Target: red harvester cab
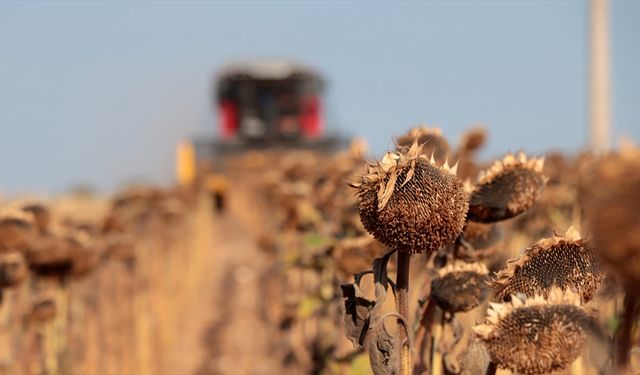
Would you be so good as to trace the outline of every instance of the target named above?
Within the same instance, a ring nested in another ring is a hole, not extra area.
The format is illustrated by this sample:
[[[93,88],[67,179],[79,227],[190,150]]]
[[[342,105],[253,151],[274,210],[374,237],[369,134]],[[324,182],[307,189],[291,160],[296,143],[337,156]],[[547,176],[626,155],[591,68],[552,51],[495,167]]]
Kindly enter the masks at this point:
[[[254,144],[291,144],[318,141],[325,137],[324,127],[323,94],[324,82],[318,73],[311,69],[302,65],[288,62],[250,62],[230,65],[221,71],[217,79],[216,98],[219,121],[219,135],[221,142],[232,141]]]
[[[310,149],[329,152],[347,147],[347,140],[336,135],[329,135],[325,128],[323,95],[325,83],[319,73],[312,69],[300,64],[283,61],[268,61],[266,62],[248,62],[231,64],[220,71],[216,78],[214,99],[218,117],[218,138],[213,140],[207,137],[199,137],[193,140],[194,156],[198,164],[223,156],[249,150],[274,148],[279,149]]]

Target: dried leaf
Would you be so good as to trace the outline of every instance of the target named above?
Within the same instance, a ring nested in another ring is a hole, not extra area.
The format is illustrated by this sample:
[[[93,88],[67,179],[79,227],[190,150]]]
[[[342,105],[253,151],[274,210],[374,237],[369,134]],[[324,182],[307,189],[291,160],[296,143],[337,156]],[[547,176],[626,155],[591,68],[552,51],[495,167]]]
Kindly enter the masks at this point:
[[[397,165],[398,155],[394,153],[388,152],[387,152],[383,158],[381,162],[377,163],[384,172],[388,172]]]
[[[379,323],[374,325],[370,330],[367,340],[367,349],[372,369],[374,375],[394,375],[399,373],[399,350],[400,346],[397,338],[388,333],[385,328],[383,319],[380,319]]]
[[[373,264],[374,282],[383,284],[385,291],[389,281],[387,274],[387,265],[390,258],[395,252],[395,249],[387,253],[383,256],[379,258],[374,259]]]
[[[415,172],[416,160],[417,159],[415,159],[411,161],[410,167],[407,173],[404,181],[401,185],[400,187],[402,187],[408,183],[412,178]]]
[[[342,284],[341,288],[345,306],[345,331],[348,339],[352,342],[354,346],[362,348],[369,327],[370,313],[376,303],[365,298],[357,283],[351,284]]]
[[[379,313],[387,297],[387,288],[390,281],[387,274],[387,269],[388,261],[395,250],[393,250],[383,256],[374,260],[373,267],[376,300],[375,305],[370,313],[370,317],[371,327],[365,339],[365,345],[368,351],[373,372],[376,375],[381,375],[398,374],[399,370],[399,366],[400,350],[401,346],[398,338],[388,333],[383,320],[389,315],[379,316]]]
[[[368,274],[373,274],[373,270],[369,270],[361,272],[360,272],[353,275],[354,277],[355,283],[359,286],[363,277]]]
[[[378,205],[378,209],[381,210],[384,206],[381,207],[381,203],[385,194],[387,185],[381,181],[381,182],[378,189],[377,195]]]
[[[379,210],[381,210],[385,207],[392,195],[394,191],[395,187],[395,185],[398,175],[397,173],[391,173],[389,179],[389,180],[385,185],[381,200],[379,200],[378,207]]]
[[[345,300],[345,328],[347,336],[356,347],[365,347],[369,355],[370,362],[374,375],[394,375],[399,373],[399,362],[401,345],[397,337],[390,334],[387,330],[384,323],[385,318],[392,315],[397,317],[397,314],[389,314],[380,316],[380,311],[387,298],[387,289],[390,283],[393,291],[394,283],[388,279],[387,266],[389,260],[394,250],[373,261],[373,271],[365,271],[354,275],[355,282],[351,284],[345,284],[341,286],[343,296]],[[364,298],[359,286],[363,276],[372,272],[374,276],[376,302]]]

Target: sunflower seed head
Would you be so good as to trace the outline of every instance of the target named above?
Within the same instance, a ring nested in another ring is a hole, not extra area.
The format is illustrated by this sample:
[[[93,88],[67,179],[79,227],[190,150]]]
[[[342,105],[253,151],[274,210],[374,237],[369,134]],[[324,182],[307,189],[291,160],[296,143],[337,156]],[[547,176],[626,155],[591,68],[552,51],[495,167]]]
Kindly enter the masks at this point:
[[[433,280],[431,284],[431,298],[444,310],[452,313],[468,311],[478,306],[488,298],[489,293],[489,289],[486,282],[488,279],[488,270],[485,265],[477,262],[470,263],[457,260],[450,264],[438,270],[438,277]]]
[[[420,152],[428,156],[434,156],[434,159],[441,162],[446,158],[449,152],[449,145],[446,139],[443,137],[441,129],[424,125],[410,129],[406,134],[405,134],[396,138],[397,148],[399,150],[408,147],[417,141],[420,148]]]
[[[30,243],[36,233],[34,223],[34,215],[24,211],[21,204],[14,202],[0,205],[0,251],[25,251],[30,245]]]
[[[400,152],[388,152],[381,161],[375,164],[370,164],[365,174],[357,181],[349,184],[357,189],[360,200],[360,215],[365,228],[379,240],[387,245],[402,251],[419,252],[425,251],[431,252],[450,244],[463,229],[468,203],[468,198],[459,179],[455,174],[455,169],[448,166],[448,163],[440,165],[434,160],[429,160],[422,152],[416,140],[411,146]]]
[[[438,277],[444,277],[451,273],[460,272],[472,272],[476,273],[480,275],[488,275],[489,272],[487,268],[483,263],[475,262],[470,263],[459,260],[456,260],[452,263],[448,264],[444,267],[437,270]]]
[[[15,204],[11,204],[4,206],[0,206],[0,221],[4,221],[6,222],[10,221],[21,222],[29,225],[33,223],[33,216],[26,212],[22,209],[21,205]]]
[[[531,247],[526,249],[521,257],[508,261],[505,269],[497,273],[495,279],[491,282],[491,286],[496,289],[498,298],[506,298],[513,293],[521,293],[528,296],[541,295],[546,297],[554,287],[578,291],[585,302],[593,298],[603,281],[605,275],[596,256],[586,240],[582,239],[580,233],[571,226],[563,236],[554,236],[540,240]]]
[[[476,151],[482,147],[485,143],[487,138],[487,131],[484,127],[480,126],[476,126],[467,130],[466,130],[461,139],[458,148],[459,149],[458,153],[468,152],[472,152]]]
[[[0,288],[15,286],[19,285],[24,280],[28,273],[27,263],[22,253],[16,252],[12,252],[8,253],[0,253]]]
[[[502,304],[491,304],[487,313],[487,319],[485,323],[473,328],[476,335],[486,347],[493,360],[499,367],[523,374],[541,374],[565,368],[581,354],[586,338],[586,323],[591,319],[580,305],[580,295],[571,291],[564,291],[555,287],[546,298],[539,295],[529,298],[513,295],[510,302]]]
[[[540,197],[547,180],[542,174],[544,158],[528,158],[523,152],[517,155],[509,154],[502,159],[497,161],[487,170],[480,173],[478,181],[471,193],[469,216],[469,220],[480,222],[493,222],[508,219],[518,215],[530,208]]]
[[[477,259],[485,259],[499,250],[499,245],[502,235],[500,227],[496,224],[492,223],[487,223],[489,224],[468,221],[463,236],[464,240],[475,250],[473,254]]]
[[[495,178],[501,174],[505,170],[516,168],[523,168],[538,173],[542,173],[544,166],[544,157],[536,158],[528,158],[524,152],[520,152],[516,155],[509,153],[503,157],[503,159],[495,161],[489,169],[480,172],[477,183],[478,185],[490,183]]]

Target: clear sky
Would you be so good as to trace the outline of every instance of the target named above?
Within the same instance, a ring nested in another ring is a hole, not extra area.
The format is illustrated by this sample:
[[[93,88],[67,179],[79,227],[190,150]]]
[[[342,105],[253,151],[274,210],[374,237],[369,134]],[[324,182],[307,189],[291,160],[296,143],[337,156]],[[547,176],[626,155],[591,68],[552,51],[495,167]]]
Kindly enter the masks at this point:
[[[80,183],[108,191],[130,181],[172,182],[175,142],[184,137],[215,134],[215,118],[211,102],[211,77],[216,68],[230,59],[291,57],[318,67],[329,79],[328,95],[329,115],[333,125],[353,135],[365,136],[376,153],[389,147],[392,137],[419,123],[438,124],[454,143],[469,124],[484,123],[492,133],[485,157],[520,149],[536,153],[551,149],[578,150],[586,141],[587,4],[583,1],[413,2],[398,3],[332,2],[0,2],[0,192],[56,193]],[[617,1],[612,4],[615,139],[624,134],[640,140],[640,5],[639,1]]]

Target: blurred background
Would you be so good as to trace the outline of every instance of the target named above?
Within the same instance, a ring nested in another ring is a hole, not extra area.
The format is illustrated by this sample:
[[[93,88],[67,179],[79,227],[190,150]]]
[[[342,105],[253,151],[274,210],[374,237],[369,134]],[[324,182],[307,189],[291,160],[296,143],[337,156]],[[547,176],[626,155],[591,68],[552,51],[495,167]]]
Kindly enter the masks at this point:
[[[468,125],[485,124],[492,135],[484,157],[522,149],[536,154],[550,149],[577,150],[586,144],[588,44],[587,3],[583,1],[451,2],[362,3],[358,2],[9,2],[0,2],[0,177],[3,193],[55,193],[80,185],[106,192],[130,182],[172,183],[175,147],[179,140],[197,135],[211,136],[217,132],[213,90],[214,71],[229,61],[257,58],[291,58],[314,66],[327,77],[327,121],[330,128],[366,138],[374,154],[392,146],[392,136],[404,133],[409,127],[424,123],[441,126],[445,136],[456,140]],[[640,1],[612,1],[610,12],[611,30],[614,143],[622,136],[640,139],[640,74],[637,68],[640,64]]]
[[[502,269],[500,280],[520,280],[510,260],[535,244],[555,244],[529,259],[542,269],[521,285],[527,286],[560,275],[576,279],[595,318],[587,346],[582,327],[552,345],[520,350],[522,361],[535,365],[551,358],[564,375],[611,374],[618,368],[640,369],[638,276],[640,272],[640,150],[628,145],[640,139],[640,1],[593,1],[319,2],[265,1],[221,2],[115,2],[0,2],[0,374],[166,375],[273,374],[368,375],[382,358],[400,357],[397,346],[380,357],[367,341],[388,328],[376,315],[397,310],[369,273],[390,275],[405,292],[411,283],[403,315],[415,323],[413,373],[474,375],[500,367],[498,375],[509,374],[488,346],[479,344],[471,328],[486,318],[487,301],[499,288],[489,288],[486,278]],[[458,162],[457,176],[473,182],[469,198],[455,179],[434,179],[424,163],[412,164],[401,187],[393,186],[408,165],[393,167],[376,182],[353,189],[363,177],[363,157],[376,158],[388,149],[404,150],[416,140],[423,144],[420,153]],[[408,236],[434,241],[420,254],[391,257],[388,247],[409,249],[394,240]],[[391,214],[368,215],[380,192]],[[364,273],[360,298],[352,275]],[[447,241],[440,231],[456,227]],[[399,337],[404,333],[391,323],[391,332]],[[458,282],[460,274],[477,281]],[[559,303],[547,300],[553,312]]]

